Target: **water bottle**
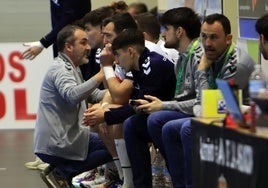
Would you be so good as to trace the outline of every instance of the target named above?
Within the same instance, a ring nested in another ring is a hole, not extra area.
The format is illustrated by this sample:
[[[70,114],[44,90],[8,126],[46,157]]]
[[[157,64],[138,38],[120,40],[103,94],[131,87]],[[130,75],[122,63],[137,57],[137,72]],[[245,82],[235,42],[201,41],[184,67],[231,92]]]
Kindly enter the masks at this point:
[[[250,122],[251,128],[251,129],[254,133],[255,130],[256,122],[262,112],[261,107],[264,105],[260,105],[265,101],[259,100],[267,93],[266,88],[267,90],[267,81],[265,76],[261,68],[261,64],[257,64],[255,65],[255,69],[252,73],[250,77],[249,84],[249,92],[251,100],[250,103],[251,108],[250,109],[250,116],[251,124]]]
[[[260,64],[256,64],[255,66],[255,70],[252,73],[250,77],[249,84],[249,91],[251,99],[258,98],[260,94],[266,91],[266,78],[261,68],[261,66]]]
[[[165,183],[164,168],[164,160],[159,150],[157,148],[156,151],[152,164],[152,180],[153,188],[163,188],[165,187]]]
[[[165,165],[164,172],[165,184],[165,188],[173,188],[173,186],[172,182],[171,177],[166,166]]]

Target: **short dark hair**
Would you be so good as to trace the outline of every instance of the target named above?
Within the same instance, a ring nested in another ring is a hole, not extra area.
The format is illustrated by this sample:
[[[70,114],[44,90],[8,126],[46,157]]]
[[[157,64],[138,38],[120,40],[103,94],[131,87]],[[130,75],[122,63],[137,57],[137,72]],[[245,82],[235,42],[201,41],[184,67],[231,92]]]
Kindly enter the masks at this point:
[[[91,11],[86,14],[83,18],[83,25],[89,23],[94,26],[96,26],[101,25],[103,20],[115,14],[115,10],[110,6],[105,6],[98,8]]]
[[[148,12],[144,13],[142,13],[134,17],[137,23],[139,31],[140,30],[147,33],[155,39],[158,39],[160,35],[160,24],[158,20],[152,13]]]
[[[116,34],[118,34],[124,30],[130,28],[137,29],[137,25],[135,21],[132,16],[128,13],[127,12],[124,12],[116,14],[111,17],[107,18],[103,21],[102,26],[106,26],[107,24],[111,22],[114,23],[115,30]]]
[[[74,36],[74,34],[76,30],[82,30],[84,29],[76,25],[68,25],[66,26],[60,30],[60,31],[57,35],[57,43],[58,51],[61,52],[64,50],[65,44],[67,42],[71,44],[74,44],[74,42],[76,39]]]
[[[226,35],[231,34],[231,27],[229,19],[225,16],[225,15],[216,13],[214,14],[209,15],[204,18],[203,23],[212,24],[217,21],[218,22],[220,22],[223,28],[224,32]]]
[[[160,19],[161,24],[165,26],[166,25],[170,25],[176,28],[178,27],[182,27],[186,32],[187,36],[191,39],[197,38],[200,35],[201,23],[199,18],[195,11],[194,12],[191,8],[185,7],[180,7],[178,8],[174,8],[169,10],[164,13]]]
[[[119,49],[123,49],[132,45],[136,45],[139,52],[141,53],[142,51],[145,47],[145,42],[143,33],[137,29],[125,29],[125,30],[118,34],[118,36],[113,40],[112,45],[112,50],[114,51]]]
[[[136,15],[143,13],[148,12],[148,9],[146,4],[141,2],[133,2],[135,3],[131,3],[128,7],[129,8],[134,8],[135,12],[135,14],[138,14]]]
[[[258,33],[259,34],[263,34],[265,39],[268,40],[268,14],[265,14],[261,16],[257,21],[255,25],[255,28]]]
[[[113,1],[110,5],[110,7],[112,7],[116,13],[122,12],[126,12],[128,7],[128,6],[125,1]]]

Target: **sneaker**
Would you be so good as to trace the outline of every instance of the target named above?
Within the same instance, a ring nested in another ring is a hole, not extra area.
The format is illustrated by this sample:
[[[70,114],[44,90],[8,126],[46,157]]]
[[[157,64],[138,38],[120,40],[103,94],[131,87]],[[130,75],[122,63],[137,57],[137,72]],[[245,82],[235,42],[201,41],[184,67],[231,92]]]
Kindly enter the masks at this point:
[[[108,172],[107,176],[109,180],[116,180],[114,181],[120,180],[120,178],[117,170],[115,169],[109,169]]]
[[[105,177],[104,172],[102,168],[101,168],[97,171],[100,172],[96,175],[96,178],[92,181],[83,181],[80,183],[80,187],[85,188],[108,188],[112,185],[116,183],[119,179],[119,176],[116,170],[110,169],[109,169],[107,173],[107,177]],[[102,173],[100,177],[98,177],[98,174],[101,173]]]
[[[43,164],[39,164],[37,167],[37,169],[42,171],[48,167],[50,165],[47,163],[41,163]]]
[[[47,163],[45,163],[38,157],[36,157],[36,160],[31,162],[27,162],[24,164],[26,168],[31,169],[39,169],[38,166],[40,165],[46,164],[48,167]],[[41,167],[43,166],[39,166]]]
[[[108,180],[102,184],[99,185],[93,188],[108,188],[114,184],[115,182],[116,184],[116,180]]]
[[[61,176],[57,173],[55,169],[51,168],[51,166],[48,166],[45,170],[40,173],[41,177],[46,184],[49,188],[71,188],[71,182],[69,181],[65,178]]]
[[[109,169],[108,172],[107,176],[108,178],[105,183],[102,184],[97,186],[91,188],[116,188],[118,187],[116,186],[120,187],[123,183],[120,179],[117,171],[112,169]]]
[[[95,175],[97,170],[96,169],[92,169],[94,170],[87,171],[80,174],[74,177],[73,176],[72,183],[74,187],[78,187],[80,188],[80,183],[83,181],[91,179],[91,180],[95,178]]]
[[[72,184],[75,188],[76,187],[80,188],[80,183],[84,181],[84,182],[87,181],[92,181],[96,178],[97,172],[98,174],[97,168],[89,171],[87,171],[82,173],[76,176],[72,179]]]
[[[90,179],[81,181],[80,186],[82,188],[92,188],[97,187],[103,183],[105,182],[105,176],[102,174],[97,173],[96,172],[95,177],[94,179]]]
[[[108,188],[122,188],[123,186],[123,181],[122,180],[118,180],[116,181],[109,186]]]

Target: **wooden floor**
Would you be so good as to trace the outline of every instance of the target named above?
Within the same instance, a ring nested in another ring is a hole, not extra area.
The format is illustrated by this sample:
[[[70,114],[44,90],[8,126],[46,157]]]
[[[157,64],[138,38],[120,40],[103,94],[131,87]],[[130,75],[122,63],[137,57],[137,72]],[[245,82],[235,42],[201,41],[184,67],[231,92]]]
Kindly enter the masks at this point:
[[[15,187],[22,188],[45,188],[46,186],[40,177],[40,170],[30,170],[23,166],[25,162],[34,161],[35,157],[33,153],[33,130],[0,130],[0,188],[11,188]]]

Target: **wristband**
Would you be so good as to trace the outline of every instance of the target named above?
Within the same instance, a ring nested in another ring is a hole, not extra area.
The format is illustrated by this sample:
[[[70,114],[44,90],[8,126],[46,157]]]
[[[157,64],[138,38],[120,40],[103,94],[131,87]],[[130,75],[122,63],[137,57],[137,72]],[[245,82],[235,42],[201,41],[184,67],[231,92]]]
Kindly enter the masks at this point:
[[[115,77],[115,73],[112,66],[104,66],[103,69],[105,76],[106,80],[108,80],[110,78]]]

